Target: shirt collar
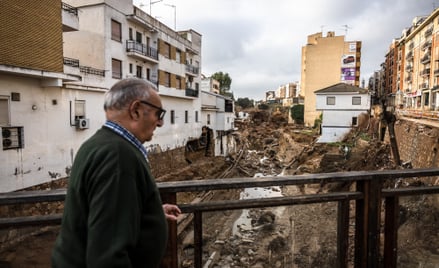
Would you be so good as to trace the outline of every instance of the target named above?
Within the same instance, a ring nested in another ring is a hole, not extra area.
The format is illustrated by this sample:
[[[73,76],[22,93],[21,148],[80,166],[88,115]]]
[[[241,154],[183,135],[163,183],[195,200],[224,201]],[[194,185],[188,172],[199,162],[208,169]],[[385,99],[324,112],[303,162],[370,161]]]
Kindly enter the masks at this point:
[[[137,148],[144,156],[147,161],[148,161],[147,154],[147,152],[145,148],[141,142],[130,132],[127,129],[120,125],[114,122],[107,120],[103,126],[113,131],[127,140]]]

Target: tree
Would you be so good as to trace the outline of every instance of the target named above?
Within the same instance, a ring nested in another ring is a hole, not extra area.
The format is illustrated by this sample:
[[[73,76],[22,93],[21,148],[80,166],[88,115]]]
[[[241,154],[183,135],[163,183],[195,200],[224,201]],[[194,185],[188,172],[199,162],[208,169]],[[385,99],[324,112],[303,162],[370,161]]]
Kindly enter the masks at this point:
[[[232,81],[232,79],[230,78],[228,73],[224,73],[220,71],[213,74],[211,77],[216,80],[220,83],[220,94],[223,95],[228,95],[226,94],[230,89]]]
[[[250,99],[246,97],[247,98],[238,98],[237,100],[237,104],[244,109],[254,107],[253,102],[253,100],[250,100]]]
[[[304,105],[293,105],[295,106],[291,107],[291,116],[297,124],[303,124],[304,120]]]

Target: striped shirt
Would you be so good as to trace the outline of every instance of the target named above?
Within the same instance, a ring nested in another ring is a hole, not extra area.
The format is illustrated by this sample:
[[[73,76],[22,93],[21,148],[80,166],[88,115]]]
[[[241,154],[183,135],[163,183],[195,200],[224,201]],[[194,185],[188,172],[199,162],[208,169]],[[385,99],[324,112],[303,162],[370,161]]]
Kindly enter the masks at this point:
[[[145,148],[141,142],[130,132],[127,129],[120,125],[114,122],[107,120],[104,125],[104,126],[113,131],[127,140],[137,148],[139,149],[144,156],[147,161],[148,161],[147,154],[147,152]]]

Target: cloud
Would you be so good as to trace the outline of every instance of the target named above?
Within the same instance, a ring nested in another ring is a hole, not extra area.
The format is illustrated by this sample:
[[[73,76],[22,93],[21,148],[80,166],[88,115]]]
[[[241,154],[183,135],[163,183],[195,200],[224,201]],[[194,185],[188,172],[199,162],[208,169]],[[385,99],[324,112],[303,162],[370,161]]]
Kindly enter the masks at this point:
[[[346,35],[346,41],[362,41],[361,78],[367,80],[374,71],[378,70],[393,39],[400,37],[403,30],[411,25],[414,16],[429,15],[433,10],[433,2],[424,0],[372,0],[368,1],[336,0],[310,0],[302,1],[280,0],[273,1],[259,0],[167,0],[163,1],[177,6],[177,30],[193,29],[202,35],[202,73],[208,76],[218,71],[227,72],[232,79],[232,90],[236,97],[247,97],[258,100],[265,96],[265,91],[274,90],[280,85],[300,80],[301,49],[306,43],[308,35],[320,32],[334,31],[338,35]],[[156,3],[153,10],[160,14],[162,22],[168,25],[173,25],[173,12],[160,3]]]

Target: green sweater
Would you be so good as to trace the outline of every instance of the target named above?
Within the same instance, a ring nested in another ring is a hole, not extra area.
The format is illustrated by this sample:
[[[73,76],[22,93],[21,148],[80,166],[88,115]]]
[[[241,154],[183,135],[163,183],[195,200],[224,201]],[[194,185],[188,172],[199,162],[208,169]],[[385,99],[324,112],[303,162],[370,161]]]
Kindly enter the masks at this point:
[[[158,189],[152,176],[147,162],[141,152],[128,141],[111,130],[104,127],[99,130],[81,146],[75,158],[69,182],[60,234],[57,239],[52,254],[52,267],[66,268],[75,267],[105,268],[114,267],[158,267],[165,251],[167,239],[167,225]]]

